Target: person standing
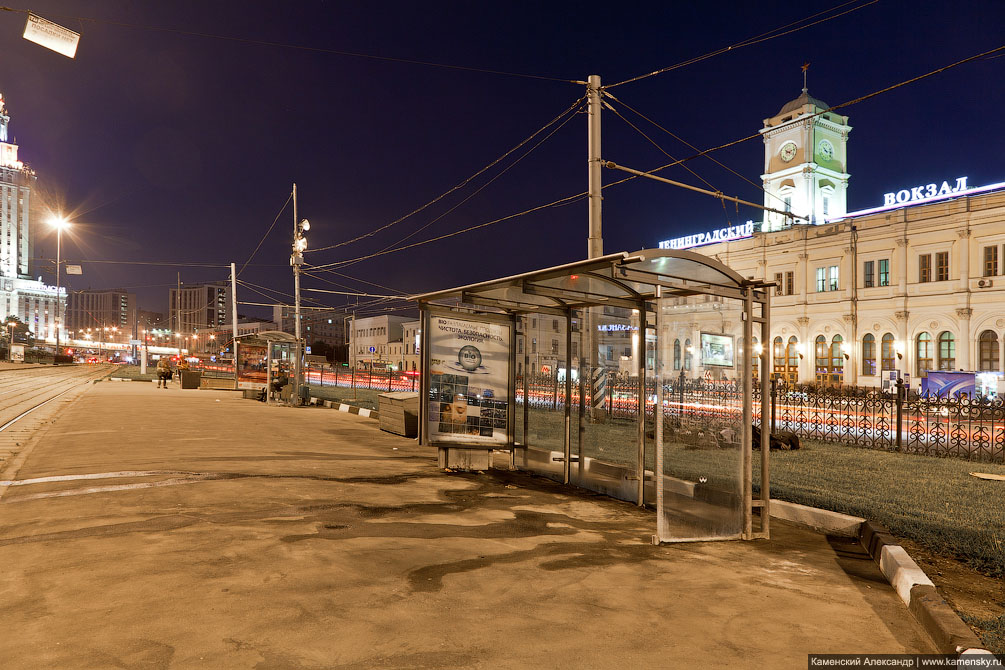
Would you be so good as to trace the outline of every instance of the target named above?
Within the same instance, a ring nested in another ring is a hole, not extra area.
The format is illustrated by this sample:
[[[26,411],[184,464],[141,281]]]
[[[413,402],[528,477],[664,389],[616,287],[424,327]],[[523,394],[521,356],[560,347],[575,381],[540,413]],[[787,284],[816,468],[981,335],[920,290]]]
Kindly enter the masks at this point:
[[[167,388],[168,382],[172,375],[172,371],[169,358],[162,355],[157,364],[157,368],[158,388]]]

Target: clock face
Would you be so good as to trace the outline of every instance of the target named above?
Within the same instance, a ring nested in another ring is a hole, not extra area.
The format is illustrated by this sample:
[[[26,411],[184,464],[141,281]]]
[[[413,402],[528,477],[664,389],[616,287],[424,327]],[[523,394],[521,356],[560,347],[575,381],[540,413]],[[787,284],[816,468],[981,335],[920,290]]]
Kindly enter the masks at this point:
[[[797,152],[797,145],[793,142],[786,142],[781,148],[779,152],[780,158],[785,162],[791,161],[795,156]]]
[[[818,146],[818,154],[826,160],[833,160],[834,156],[834,147],[831,142],[825,139],[820,142]]]

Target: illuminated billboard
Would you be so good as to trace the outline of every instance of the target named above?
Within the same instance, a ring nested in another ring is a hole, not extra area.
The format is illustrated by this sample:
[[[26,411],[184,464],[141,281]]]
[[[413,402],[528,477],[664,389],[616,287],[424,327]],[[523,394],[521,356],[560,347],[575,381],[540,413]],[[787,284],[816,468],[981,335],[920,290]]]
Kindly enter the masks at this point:
[[[734,367],[734,339],[731,335],[700,332],[700,339],[701,365],[715,367]]]

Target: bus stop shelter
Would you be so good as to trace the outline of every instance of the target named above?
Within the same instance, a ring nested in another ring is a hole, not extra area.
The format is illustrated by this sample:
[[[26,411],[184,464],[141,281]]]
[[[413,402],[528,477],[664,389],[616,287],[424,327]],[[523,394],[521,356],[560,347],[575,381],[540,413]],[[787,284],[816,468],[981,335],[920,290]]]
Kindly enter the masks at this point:
[[[619,253],[416,296],[421,315],[421,361],[420,444],[438,448],[441,467],[453,469],[488,469],[494,451],[509,451],[511,466],[657,509],[657,542],[768,537],[769,528],[769,433],[761,430],[761,445],[752,444],[752,429],[760,416],[768,416],[764,343],[769,342],[770,283],[744,278],[717,260],[686,250],[657,250]],[[755,474],[759,480],[759,498],[754,495]],[[755,464],[753,446],[762,451]]]
[[[237,369],[238,389],[263,389],[268,390],[276,375],[281,372],[291,378],[294,365],[296,338],[291,334],[280,331],[261,331],[237,337],[237,354],[238,362]]]

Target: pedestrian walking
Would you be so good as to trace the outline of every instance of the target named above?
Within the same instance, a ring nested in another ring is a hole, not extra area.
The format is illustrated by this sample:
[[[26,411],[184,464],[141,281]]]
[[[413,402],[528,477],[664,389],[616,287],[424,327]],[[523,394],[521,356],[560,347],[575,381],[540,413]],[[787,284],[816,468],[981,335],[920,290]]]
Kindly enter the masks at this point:
[[[158,388],[167,388],[168,382],[172,376],[172,371],[169,358],[163,355],[159,360],[157,366]]]

